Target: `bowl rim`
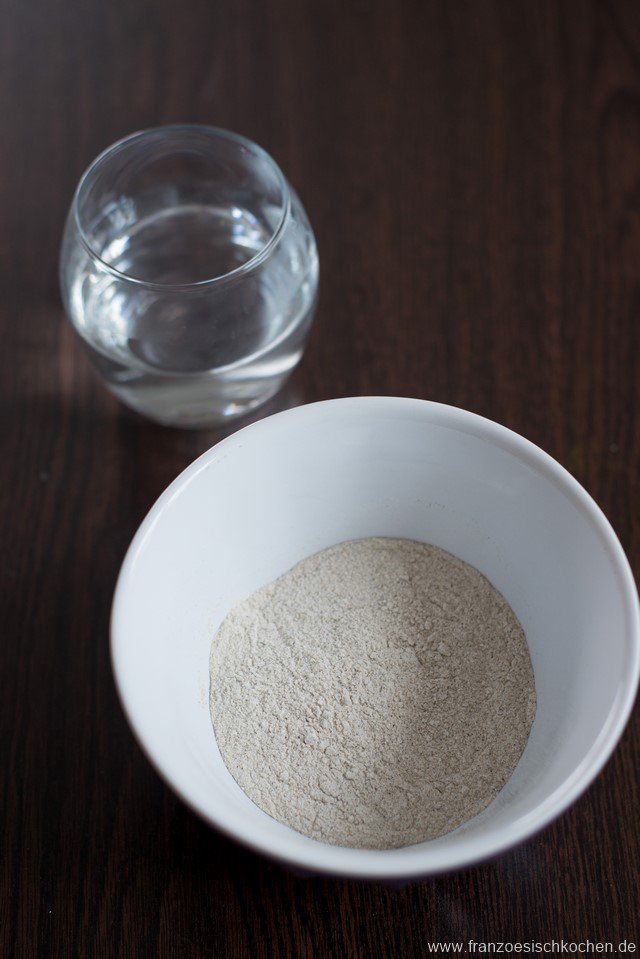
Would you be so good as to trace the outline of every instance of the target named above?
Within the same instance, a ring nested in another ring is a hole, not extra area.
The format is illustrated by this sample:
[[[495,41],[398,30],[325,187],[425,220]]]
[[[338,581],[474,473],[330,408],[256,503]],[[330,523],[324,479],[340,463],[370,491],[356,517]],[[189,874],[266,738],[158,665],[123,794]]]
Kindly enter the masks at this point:
[[[535,835],[563,813],[582,795],[607,763],[626,726],[635,701],[640,677],[640,603],[631,567],[615,531],[594,499],[565,468],[538,446],[507,427],[464,409],[427,400],[404,397],[364,396],[324,400],[279,412],[239,429],[200,455],[171,482],[148,512],[131,541],[117,579],[111,613],[110,649],[113,674],[122,707],[136,740],[159,775],[193,812],[213,827],[252,850],[305,873],[378,880],[411,880],[463,869],[494,858]],[[414,854],[403,863],[402,849],[386,850],[353,849],[318,842],[306,852],[282,850],[271,839],[263,840],[259,830],[251,834],[231,815],[214,815],[195,801],[181,783],[173,779],[137,724],[121,655],[120,634],[125,596],[139,551],[166,507],[221,451],[247,440],[253,434],[279,430],[288,423],[330,410],[334,413],[360,410],[401,413],[473,435],[511,453],[558,486],[585,516],[599,534],[610,556],[621,587],[626,625],[627,667],[606,722],[585,758],[572,774],[533,811],[504,829],[500,838],[490,835],[470,839],[452,852],[444,846],[426,852],[421,862]]]

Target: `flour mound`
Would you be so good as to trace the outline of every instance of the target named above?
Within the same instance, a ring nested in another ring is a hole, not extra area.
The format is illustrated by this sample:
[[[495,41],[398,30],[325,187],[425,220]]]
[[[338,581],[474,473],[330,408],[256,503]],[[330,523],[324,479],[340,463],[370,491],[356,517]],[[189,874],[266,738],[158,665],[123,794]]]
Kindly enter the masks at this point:
[[[523,630],[507,602],[477,570],[439,548],[405,539],[370,538],[346,542],[311,556],[237,606],[224,621],[212,645],[210,710],[218,745],[227,768],[246,794],[270,816],[312,838],[337,845],[380,849],[406,846],[447,833],[486,808],[509,778],[526,744],[536,707],[533,674]]]

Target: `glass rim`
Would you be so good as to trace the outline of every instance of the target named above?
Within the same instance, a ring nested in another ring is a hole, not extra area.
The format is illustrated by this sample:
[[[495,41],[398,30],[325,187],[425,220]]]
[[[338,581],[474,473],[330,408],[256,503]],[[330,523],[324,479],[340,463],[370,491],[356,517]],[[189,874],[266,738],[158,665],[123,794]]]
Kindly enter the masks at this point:
[[[278,164],[264,148],[242,135],[216,126],[204,124],[182,123],[146,128],[127,135],[111,144],[95,157],[81,175],[72,199],[73,218],[82,245],[89,256],[107,272],[122,281],[158,291],[183,291],[200,290],[233,280],[251,272],[267,258],[280,239],[290,215],[291,205],[290,188]],[[232,270],[206,279],[184,283],[159,283],[138,278],[119,270],[104,260],[94,248],[82,225],[78,206],[91,177],[109,160],[124,147],[137,140],[141,140],[163,133],[203,133],[214,138],[227,140],[246,149],[254,155],[264,159],[275,174],[282,194],[282,211],[278,222],[265,245],[248,260]]]

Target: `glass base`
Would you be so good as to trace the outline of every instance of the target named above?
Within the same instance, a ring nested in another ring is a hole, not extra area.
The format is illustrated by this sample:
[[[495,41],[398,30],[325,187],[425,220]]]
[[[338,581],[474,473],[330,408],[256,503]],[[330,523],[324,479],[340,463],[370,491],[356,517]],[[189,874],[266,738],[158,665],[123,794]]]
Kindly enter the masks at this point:
[[[232,394],[227,382],[223,391],[217,391],[214,384],[210,382],[207,396],[203,395],[201,384],[194,396],[190,381],[173,384],[169,391],[164,384],[155,388],[148,386],[142,390],[138,385],[134,389],[108,384],[110,390],[124,405],[160,425],[182,429],[204,429],[218,427],[246,415],[264,404],[279,392],[288,378],[288,374],[272,380],[253,384],[253,391],[246,382]]]

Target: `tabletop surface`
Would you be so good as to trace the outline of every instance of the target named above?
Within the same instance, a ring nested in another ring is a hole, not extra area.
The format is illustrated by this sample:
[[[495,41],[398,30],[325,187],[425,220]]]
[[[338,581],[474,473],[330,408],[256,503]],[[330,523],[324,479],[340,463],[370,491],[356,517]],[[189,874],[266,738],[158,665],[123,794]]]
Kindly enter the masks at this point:
[[[604,508],[638,575],[640,562],[640,8],[635,2],[470,2],[387,0],[129,0],[0,0],[0,281],[2,424],[0,541],[3,547],[0,724],[1,763],[0,954],[6,956],[412,957],[428,955],[434,942],[598,941],[639,943],[640,715],[637,708],[613,757],[589,791],[552,827],[492,863],[399,889],[350,881],[299,877],[239,847],[203,824],[163,784],[135,744],[114,690],[108,648],[110,602],[119,566],[135,529],[165,485],[223,434],[179,431],[152,425],[120,406],[95,377],[63,316],[57,285],[57,253],[65,215],[76,181],[89,161],[109,143],[138,128],[179,121],[210,122],[242,133],[269,149],[302,197],[317,236],[321,262],[321,301],[307,351],[289,385],[267,411],[326,398],[362,394],[408,395],[464,407],[515,429],[557,458]]]

